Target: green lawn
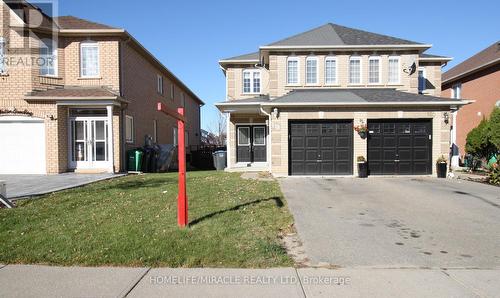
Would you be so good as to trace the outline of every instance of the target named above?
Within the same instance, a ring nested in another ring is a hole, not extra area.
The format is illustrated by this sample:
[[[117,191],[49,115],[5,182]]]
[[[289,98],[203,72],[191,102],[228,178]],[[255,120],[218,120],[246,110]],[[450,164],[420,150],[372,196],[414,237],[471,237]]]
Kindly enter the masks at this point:
[[[293,221],[277,183],[241,179],[238,173],[208,172],[190,172],[187,179],[190,216],[190,227],[182,230],[177,227],[176,208],[177,174],[173,173],[123,177],[45,196],[41,199],[23,202],[17,209],[0,209],[0,263],[33,263],[67,265],[107,265],[185,267],[258,267],[291,266],[293,262],[280,245],[278,237],[280,231],[288,229]]]

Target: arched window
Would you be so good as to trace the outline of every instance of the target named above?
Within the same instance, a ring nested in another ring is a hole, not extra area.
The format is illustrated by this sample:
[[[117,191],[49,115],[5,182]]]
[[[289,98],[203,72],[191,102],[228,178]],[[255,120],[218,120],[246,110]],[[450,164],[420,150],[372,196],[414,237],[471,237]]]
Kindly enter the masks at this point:
[[[325,60],[325,84],[330,85],[337,84],[337,60],[335,56],[327,56]]]
[[[290,85],[295,85],[299,83],[299,61],[297,57],[288,57],[287,62],[287,84]]]
[[[81,77],[99,77],[99,47],[97,42],[91,41],[86,41],[81,43],[80,48],[80,69],[81,67],[80,73]]]

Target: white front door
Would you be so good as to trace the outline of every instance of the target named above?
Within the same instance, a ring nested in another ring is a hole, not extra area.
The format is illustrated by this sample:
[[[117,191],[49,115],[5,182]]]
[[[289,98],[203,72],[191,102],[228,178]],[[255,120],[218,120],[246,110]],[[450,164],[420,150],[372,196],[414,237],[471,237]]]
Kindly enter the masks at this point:
[[[110,167],[108,147],[108,130],[107,128],[108,122],[106,117],[78,117],[70,119],[70,167],[74,169],[106,169]]]

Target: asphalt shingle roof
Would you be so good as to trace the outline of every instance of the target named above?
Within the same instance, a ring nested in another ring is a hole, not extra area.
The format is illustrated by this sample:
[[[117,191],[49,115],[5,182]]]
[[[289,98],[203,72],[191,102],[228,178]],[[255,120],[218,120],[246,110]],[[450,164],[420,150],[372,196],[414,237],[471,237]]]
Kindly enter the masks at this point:
[[[455,77],[463,76],[473,70],[497,60],[500,61],[500,40],[491,45],[487,48],[452,68],[445,72],[442,76],[443,83],[444,82]]]
[[[420,44],[416,42],[389,36],[356,29],[330,23],[329,23],[313,29],[284,39],[267,45],[270,46],[329,46],[352,45],[397,45]]]
[[[419,55],[419,57],[424,58],[441,58],[448,59],[449,57],[437,55],[431,54],[423,53]]]
[[[259,60],[259,52],[252,52],[254,53],[250,53],[241,55],[228,58],[222,60],[257,60]]]
[[[35,91],[28,94],[28,96],[38,97],[57,98],[81,98],[104,97],[117,97],[117,94],[106,88],[100,87],[66,87],[64,88],[59,88],[51,89],[40,91]]]
[[[393,89],[371,88],[366,88],[362,89],[297,89],[281,97],[272,100],[272,102],[281,103],[330,103],[338,102],[342,103],[351,102],[357,102],[361,103],[366,102],[422,102],[449,101],[454,99],[417,94],[400,91]]]
[[[55,21],[61,29],[119,29],[117,28],[102,24],[83,19],[72,16],[63,16],[59,17],[55,17],[54,19]]]

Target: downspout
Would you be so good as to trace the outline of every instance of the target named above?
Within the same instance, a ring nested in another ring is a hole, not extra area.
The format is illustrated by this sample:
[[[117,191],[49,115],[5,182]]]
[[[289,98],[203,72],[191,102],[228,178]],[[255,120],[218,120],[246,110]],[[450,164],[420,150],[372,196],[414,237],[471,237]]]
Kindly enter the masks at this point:
[[[268,169],[271,174],[272,174],[272,159],[271,161],[272,155],[272,151],[271,153],[272,147],[272,136],[271,132],[272,126],[272,114],[265,111],[261,105],[260,109],[261,113],[262,113],[267,116],[268,116],[268,140],[267,153],[266,151],[268,163]]]
[[[122,103],[120,106],[120,117],[119,121],[120,129],[120,144],[119,148],[120,158],[120,168],[126,171],[127,167],[126,163],[127,161],[126,154],[125,129],[125,109],[129,107],[127,103],[124,108]],[[124,81],[123,56],[123,52],[124,44],[127,44],[131,39],[130,35],[126,40],[119,42],[119,80],[120,96],[125,99],[124,90],[123,92]]]

